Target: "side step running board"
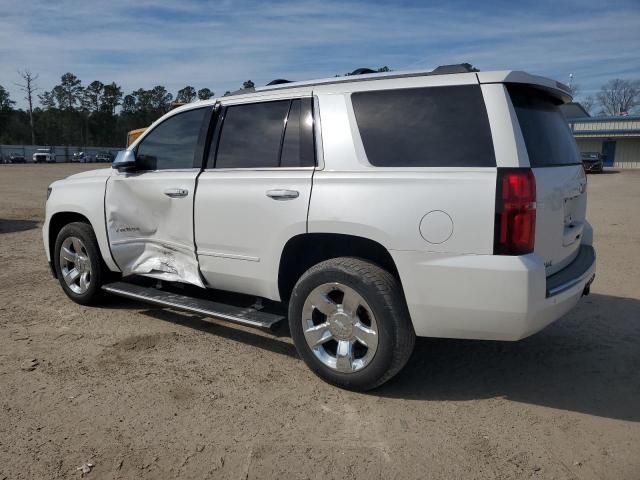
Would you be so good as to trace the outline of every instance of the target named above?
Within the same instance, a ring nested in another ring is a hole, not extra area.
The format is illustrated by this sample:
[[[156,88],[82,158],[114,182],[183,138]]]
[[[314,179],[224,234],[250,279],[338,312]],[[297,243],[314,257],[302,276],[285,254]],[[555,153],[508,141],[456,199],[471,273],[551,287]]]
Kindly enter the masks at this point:
[[[269,329],[285,318],[284,316],[260,311],[250,307],[241,307],[178,294],[149,287],[145,287],[121,281],[103,285],[102,289],[112,294],[157,305],[219,318],[232,322],[253,327]]]

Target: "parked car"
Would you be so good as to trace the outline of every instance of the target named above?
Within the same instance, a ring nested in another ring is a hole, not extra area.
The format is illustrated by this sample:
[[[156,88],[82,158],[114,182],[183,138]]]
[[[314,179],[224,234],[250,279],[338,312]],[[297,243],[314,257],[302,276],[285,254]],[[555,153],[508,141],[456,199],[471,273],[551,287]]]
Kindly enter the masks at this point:
[[[597,152],[583,152],[581,155],[583,165],[586,172],[588,173],[590,172],[599,173],[603,172],[603,158],[601,154]]]
[[[98,153],[97,153],[95,157],[95,161],[98,162],[104,162],[111,163],[113,160],[113,156],[110,152],[106,151],[102,151]]]
[[[33,154],[32,158],[35,163],[56,163],[56,156],[51,148],[40,148]]]
[[[86,163],[87,161],[87,157],[84,152],[77,152],[73,154],[70,160],[70,161],[74,163]]]
[[[26,163],[25,156],[21,154],[14,153],[9,155],[2,158],[2,163],[9,164],[11,164]]]
[[[354,390],[374,389],[394,376],[408,361],[416,336],[515,341],[535,333],[568,312],[589,289],[596,270],[591,227],[586,219],[587,184],[575,141],[557,104],[571,100],[568,88],[555,81],[517,71],[481,72],[464,65],[440,67],[431,72],[371,74],[276,85],[185,106],[167,113],[116,158],[112,168],[77,174],[49,186],[43,235],[46,254],[64,292],[76,303],[91,304],[104,292],[267,329],[286,319],[299,355],[316,374],[330,383]],[[110,281],[114,271],[123,275],[120,281]]]

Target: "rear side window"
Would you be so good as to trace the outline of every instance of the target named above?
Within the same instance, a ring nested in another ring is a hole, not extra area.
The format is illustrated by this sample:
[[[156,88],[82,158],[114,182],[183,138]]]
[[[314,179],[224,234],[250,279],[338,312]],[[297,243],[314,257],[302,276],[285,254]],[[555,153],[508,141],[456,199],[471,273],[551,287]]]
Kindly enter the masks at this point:
[[[360,92],[353,93],[351,97],[357,123],[368,160],[372,165],[382,167],[496,167],[496,162],[487,113],[479,86],[448,86],[438,87]]]
[[[313,143],[313,120],[311,110],[311,98],[306,98],[230,106],[226,109],[219,137],[215,168],[270,168],[281,167],[285,168],[313,166],[315,162]]]
[[[507,87],[514,107],[527,149],[531,168],[580,164],[580,156],[576,143],[565,118],[553,98],[533,88],[511,85]]]
[[[202,159],[195,159],[195,152],[202,123],[206,112],[206,108],[199,108],[171,116],[152,130],[142,141],[136,152],[136,161],[141,170],[152,170],[179,169],[199,167]]]

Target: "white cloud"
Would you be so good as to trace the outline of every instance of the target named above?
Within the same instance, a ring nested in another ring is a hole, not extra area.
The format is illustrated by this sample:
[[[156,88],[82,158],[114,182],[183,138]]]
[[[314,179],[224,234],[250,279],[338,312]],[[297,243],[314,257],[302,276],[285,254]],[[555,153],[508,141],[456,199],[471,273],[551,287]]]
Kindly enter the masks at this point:
[[[634,3],[560,5],[539,3],[524,7],[484,6],[484,10],[453,3],[443,7],[415,5],[368,4],[353,0],[259,2],[251,3],[174,0],[111,1],[107,2],[62,0],[54,2],[41,0],[0,5],[4,14],[0,21],[0,84],[9,89],[14,99],[19,100],[16,69],[28,68],[40,74],[39,85],[50,90],[64,72],[71,71],[87,83],[95,79],[118,82],[127,91],[162,84],[173,92],[185,85],[208,86],[219,93],[239,87],[249,77],[259,85],[280,77],[298,79],[329,76],[359,67],[388,65],[394,69],[429,68],[442,64],[468,61],[483,69],[522,69],[567,81],[570,72],[588,93],[612,77],[640,77],[640,11]]]

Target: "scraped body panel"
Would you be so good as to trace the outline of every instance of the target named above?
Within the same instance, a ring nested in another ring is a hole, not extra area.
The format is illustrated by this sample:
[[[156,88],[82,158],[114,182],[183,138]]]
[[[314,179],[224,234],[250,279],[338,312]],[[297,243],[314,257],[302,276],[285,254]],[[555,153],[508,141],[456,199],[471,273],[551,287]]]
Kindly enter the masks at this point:
[[[131,174],[119,173],[112,176],[107,185],[105,204],[106,223],[110,247],[114,258],[125,276],[135,274],[171,281],[187,283],[204,287],[198,268],[198,264],[195,252],[193,232],[193,199],[197,169],[182,171],[159,171]],[[187,193],[183,196],[177,197],[168,194],[179,190]]]

